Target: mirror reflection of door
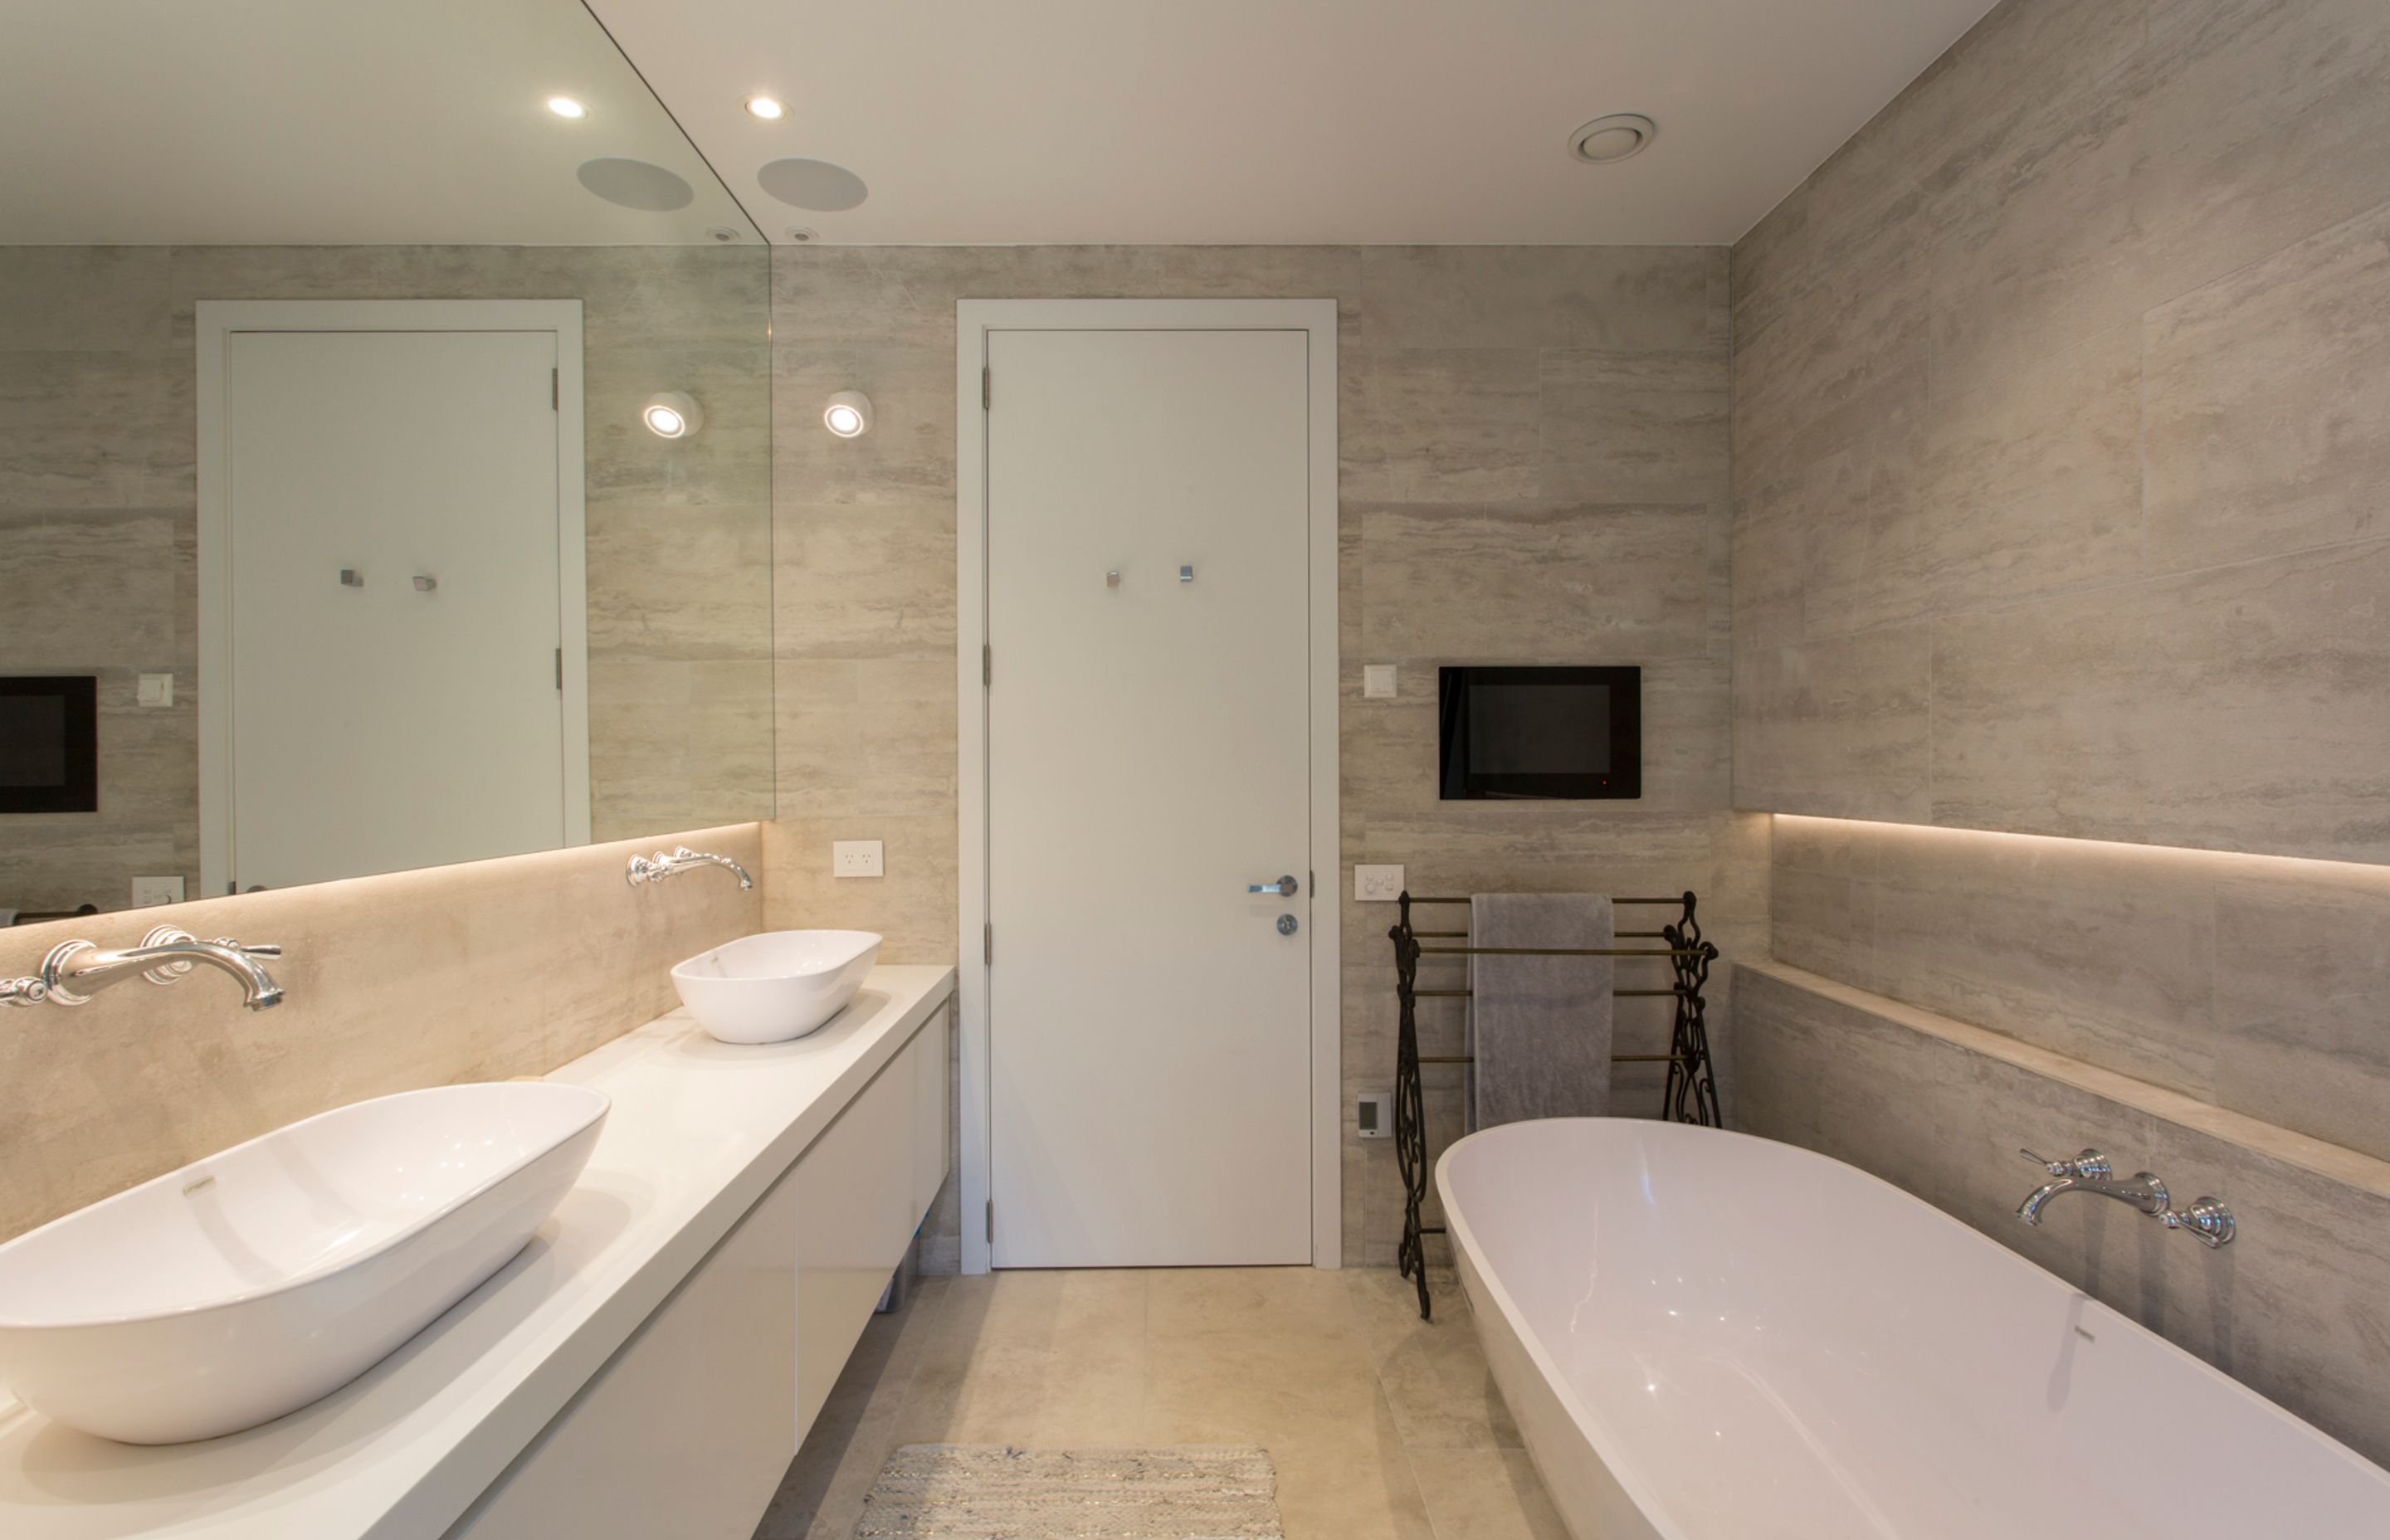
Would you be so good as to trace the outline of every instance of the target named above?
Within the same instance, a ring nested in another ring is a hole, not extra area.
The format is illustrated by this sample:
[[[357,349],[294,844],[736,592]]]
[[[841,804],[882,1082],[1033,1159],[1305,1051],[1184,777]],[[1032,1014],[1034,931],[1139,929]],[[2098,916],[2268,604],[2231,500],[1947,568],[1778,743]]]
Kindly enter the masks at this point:
[[[201,580],[203,892],[273,887],[552,848],[589,840],[580,572],[581,526],[579,448],[560,442],[580,417],[577,303],[360,303],[203,307],[200,332],[222,354],[201,367],[202,440],[221,451],[202,476]],[[329,329],[342,310],[371,329]]]

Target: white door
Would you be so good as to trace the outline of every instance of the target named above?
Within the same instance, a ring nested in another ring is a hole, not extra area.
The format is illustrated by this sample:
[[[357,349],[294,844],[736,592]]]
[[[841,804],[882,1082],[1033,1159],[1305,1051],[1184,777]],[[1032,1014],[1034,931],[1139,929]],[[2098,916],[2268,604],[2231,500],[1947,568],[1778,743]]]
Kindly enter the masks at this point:
[[[1068,330],[993,332],[986,456],[988,686],[989,1122],[994,1264],[999,1267],[1297,1264],[1312,1261],[1310,978],[1307,336],[1302,331]],[[1293,877],[1299,896],[1248,892]]]
[[[559,474],[556,334],[543,331],[241,331],[225,337],[223,367],[228,662],[229,882],[271,887],[552,848],[567,841],[560,665]]]

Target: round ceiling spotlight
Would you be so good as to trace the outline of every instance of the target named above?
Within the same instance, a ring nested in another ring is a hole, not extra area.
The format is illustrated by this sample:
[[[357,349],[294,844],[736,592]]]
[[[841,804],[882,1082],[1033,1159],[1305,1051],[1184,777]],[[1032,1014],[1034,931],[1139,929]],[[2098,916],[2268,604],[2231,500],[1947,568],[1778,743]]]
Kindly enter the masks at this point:
[[[777,122],[785,115],[785,105],[774,96],[760,94],[748,97],[743,105],[746,111],[756,119],[767,122]]]
[[[651,397],[643,406],[641,416],[644,425],[660,438],[676,440],[692,437],[700,430],[703,420],[702,409],[692,396],[681,391],[665,391]]]
[[[1611,164],[1629,159],[1645,148],[1656,135],[1656,123],[1650,117],[1634,113],[1616,113],[1595,119],[1576,128],[1570,137],[1570,151],[1575,159],[1593,164]]]
[[[707,234],[713,241],[726,244],[736,243],[743,239],[742,233],[735,227],[724,225],[713,225],[707,228]]]
[[[819,232],[812,227],[800,225],[792,225],[786,228],[786,237],[790,242],[800,244],[813,243],[819,239]]]
[[[557,96],[547,98],[545,105],[549,111],[559,117],[570,120],[578,120],[587,117],[587,108],[572,96]]]
[[[868,195],[865,182],[850,171],[829,162],[805,158],[785,158],[767,162],[756,174],[763,191],[789,205],[815,212],[842,212],[861,205]]]
[[[830,397],[825,406],[824,424],[833,435],[842,439],[855,439],[869,431],[872,421],[872,408],[868,397],[859,391],[842,391]]]
[[[688,206],[694,199],[694,190],[685,179],[664,167],[630,158],[610,157],[589,160],[577,169],[576,177],[588,191],[607,201],[633,210],[653,212],[673,212]]]

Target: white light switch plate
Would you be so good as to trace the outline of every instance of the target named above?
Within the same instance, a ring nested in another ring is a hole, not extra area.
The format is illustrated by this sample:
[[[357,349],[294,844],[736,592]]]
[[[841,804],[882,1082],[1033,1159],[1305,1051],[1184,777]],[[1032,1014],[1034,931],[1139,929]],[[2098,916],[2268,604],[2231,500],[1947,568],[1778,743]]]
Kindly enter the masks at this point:
[[[146,673],[138,675],[136,689],[136,706],[148,708],[172,707],[173,701],[174,675],[171,673]]]
[[[842,841],[833,842],[833,877],[838,878],[878,878],[883,876],[883,841]]]
[[[1372,664],[1364,666],[1364,699],[1394,699],[1397,696],[1398,677],[1397,664]]]
[[[1404,890],[1404,866],[1400,865],[1356,865],[1354,869],[1354,897],[1358,902],[1394,902]]]
[[[185,897],[185,878],[177,876],[136,876],[131,879],[131,902],[135,906],[150,906],[182,902]]]

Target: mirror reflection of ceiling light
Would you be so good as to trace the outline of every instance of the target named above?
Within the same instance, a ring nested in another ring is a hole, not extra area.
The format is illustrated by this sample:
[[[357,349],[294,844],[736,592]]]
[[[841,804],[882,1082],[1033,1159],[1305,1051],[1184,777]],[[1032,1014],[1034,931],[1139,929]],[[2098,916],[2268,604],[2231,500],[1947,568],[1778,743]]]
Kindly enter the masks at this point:
[[[776,98],[767,95],[757,95],[748,97],[744,103],[745,110],[752,116],[762,121],[774,122],[782,119],[785,111],[784,104]]]
[[[666,391],[651,397],[642,408],[642,421],[649,430],[664,440],[678,440],[694,436],[702,426],[702,411],[698,403],[687,392]]]
[[[578,120],[585,117],[588,109],[579,101],[570,96],[558,96],[547,98],[546,105],[548,110],[559,117],[570,120]]]
[[[829,430],[835,436],[844,439],[858,438],[868,431],[872,421],[872,409],[869,398],[861,391],[844,391],[832,395],[826,404],[823,420]]]

